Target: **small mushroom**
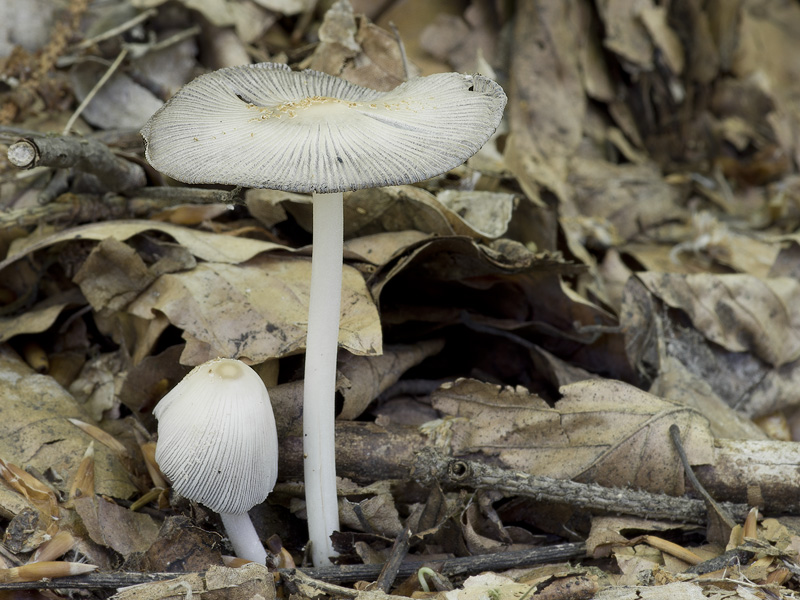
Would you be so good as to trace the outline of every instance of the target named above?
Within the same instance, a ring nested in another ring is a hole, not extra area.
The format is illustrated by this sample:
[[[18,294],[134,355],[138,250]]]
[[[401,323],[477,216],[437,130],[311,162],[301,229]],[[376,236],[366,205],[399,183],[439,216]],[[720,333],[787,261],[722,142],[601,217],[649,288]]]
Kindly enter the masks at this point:
[[[197,366],[160,401],[154,410],[158,423],[158,440],[155,460],[178,494],[218,512],[237,556],[262,564],[266,563],[266,553],[247,511],[264,500],[274,487],[278,470],[278,445],[275,421],[268,393],[262,380],[254,370],[239,360],[218,358]]]
[[[334,553],[329,535],[338,528],[334,442],[334,401],[343,251],[343,191],[371,187],[406,184],[433,177],[459,165],[479,150],[498,127],[507,98],[499,84],[482,76],[445,73],[409,80],[391,91],[382,92],[358,86],[337,77],[314,71],[292,71],[285,65],[266,63],[222,69],[199,77],[178,91],[143,127],[147,159],[154,167],[177,180],[197,184],[217,183],[313,193],[313,247],[306,358],[303,419],[306,499],[313,564],[324,565]]]

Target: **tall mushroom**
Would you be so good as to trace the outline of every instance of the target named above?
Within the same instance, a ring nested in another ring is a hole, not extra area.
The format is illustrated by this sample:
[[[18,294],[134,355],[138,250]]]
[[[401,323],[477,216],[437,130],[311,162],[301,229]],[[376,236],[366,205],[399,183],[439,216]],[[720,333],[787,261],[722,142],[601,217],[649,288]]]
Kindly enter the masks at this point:
[[[451,170],[476,153],[498,127],[507,98],[499,85],[483,76],[446,73],[408,80],[389,93],[357,86],[337,77],[314,71],[293,71],[284,65],[266,63],[222,69],[199,77],[179,90],[145,125],[146,157],[155,168],[174,178],[189,183],[215,183],[313,193],[313,247],[306,358],[303,420],[306,496],[313,564],[326,565],[333,554],[330,536],[338,527],[334,448],[334,397],[342,267],[343,221],[343,191],[417,182]]]
[[[267,389],[257,373],[241,361],[230,359],[216,359],[194,367],[158,404],[153,411],[159,423],[156,462],[180,495],[204,505],[219,513],[237,556],[262,564],[266,563],[266,553],[247,513],[249,509],[264,500],[274,487],[278,470],[278,446],[276,426]]]

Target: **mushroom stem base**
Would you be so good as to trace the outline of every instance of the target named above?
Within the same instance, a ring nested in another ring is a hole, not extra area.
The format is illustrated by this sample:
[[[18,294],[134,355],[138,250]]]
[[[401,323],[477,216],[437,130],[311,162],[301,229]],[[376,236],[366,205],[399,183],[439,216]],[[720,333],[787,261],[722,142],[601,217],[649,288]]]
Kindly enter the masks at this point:
[[[266,552],[247,512],[243,514],[219,513],[224,526],[226,533],[232,544],[237,557],[255,562],[264,565],[266,564]]]
[[[335,555],[330,537],[339,527],[334,437],[336,368],[340,314],[343,259],[343,193],[313,194],[313,249],[304,387],[303,431],[305,489],[312,560],[316,567],[330,564],[330,557]]]

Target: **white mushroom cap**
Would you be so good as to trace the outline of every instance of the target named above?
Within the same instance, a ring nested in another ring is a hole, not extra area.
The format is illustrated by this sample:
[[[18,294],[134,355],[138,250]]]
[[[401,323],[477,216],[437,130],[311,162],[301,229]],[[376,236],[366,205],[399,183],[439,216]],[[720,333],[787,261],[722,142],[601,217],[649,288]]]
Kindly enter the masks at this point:
[[[174,490],[184,497],[198,502],[219,513],[242,514],[265,499],[274,487],[278,470],[278,447],[275,421],[266,387],[256,372],[239,360],[218,358],[197,366],[160,401],[154,410],[158,423],[158,438],[156,460],[163,473],[170,479]]]
[[[201,76],[186,85],[158,111],[141,130],[146,142],[146,158],[157,170],[186,183],[218,183],[292,191],[330,193],[362,188],[412,183],[438,175],[457,166],[478,151],[498,127],[507,98],[498,83],[481,76],[445,73],[409,80],[388,93],[355,85],[337,77],[314,71],[291,71],[286,65],[263,63],[219,70]]]

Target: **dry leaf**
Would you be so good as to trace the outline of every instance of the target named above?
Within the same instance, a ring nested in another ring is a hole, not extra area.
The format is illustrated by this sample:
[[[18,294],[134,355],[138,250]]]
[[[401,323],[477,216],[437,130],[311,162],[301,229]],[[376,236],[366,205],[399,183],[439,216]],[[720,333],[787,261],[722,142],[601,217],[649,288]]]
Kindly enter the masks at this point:
[[[245,261],[261,253],[279,249],[290,251],[287,247],[269,242],[200,231],[166,223],[142,220],[119,220],[115,221],[93,223],[70,228],[41,237],[31,236],[15,240],[6,257],[0,264],[0,272],[7,267],[23,257],[61,242],[75,240],[86,240],[101,241],[108,238],[124,241],[133,236],[151,231],[159,231],[173,238],[195,256],[204,260],[236,264]]]
[[[74,499],[74,505],[75,509],[91,539],[98,544],[111,548],[126,558],[133,553],[147,551],[157,538],[159,531],[159,526],[151,516],[124,508],[102,497],[93,495],[88,495]]]
[[[377,534],[390,538],[395,538],[403,532],[403,525],[391,494],[383,493],[365,499],[359,502],[351,502],[346,499],[340,500],[339,511],[342,524],[354,530]]]
[[[155,310],[165,314],[170,322],[183,330],[187,345],[181,357],[182,364],[196,365],[219,356],[245,359],[253,364],[297,352],[304,347],[305,340],[311,265],[310,260],[297,257],[264,256],[240,265],[206,262],[187,272],[163,275],[128,307],[131,313],[144,319],[153,318]],[[342,346],[357,354],[377,354],[381,352],[381,332],[377,310],[360,274],[346,265],[343,272],[342,313],[339,337]]]
[[[502,388],[469,380],[461,380],[455,384],[443,386],[433,397],[433,406],[448,415],[459,418],[449,422],[452,441],[449,448],[456,456],[480,452],[495,457],[505,467],[534,474],[597,483],[609,487],[630,487],[675,495],[684,494],[684,474],[667,431],[673,423],[681,428],[683,443],[692,464],[711,463],[713,443],[706,420],[692,410],[656,397],[621,382],[606,380],[590,380],[561,387],[562,399],[551,409],[543,400],[523,389]]]
[[[409,249],[422,241],[432,239],[432,235],[412,230],[389,232],[362,236],[344,241],[344,248],[345,256],[366,262],[376,266],[380,266],[385,264],[396,255]]]
[[[660,371],[662,362],[669,356],[681,363],[691,374],[707,383],[713,392],[729,405],[749,416],[761,416],[800,403],[798,384],[800,380],[800,362],[794,362],[775,368],[752,353],[730,351],[711,341],[699,331],[687,324],[683,313],[675,314],[671,311],[665,311],[662,304],[644,286],[638,278],[631,278],[625,289],[621,314],[621,325],[626,334],[626,353],[631,364],[637,368],[640,377],[647,380]]]
[[[794,311],[794,300],[800,292],[797,281],[785,278],[760,279],[745,275],[722,275],[716,276],[703,274],[682,276],[668,274],[642,273],[637,276],[651,291],[669,305],[686,312],[696,328],[710,340],[734,352],[751,352],[763,360],[776,367],[792,362],[800,356],[800,312]]]
[[[601,18],[605,26],[605,33],[604,46],[609,50],[617,54],[623,59],[622,64],[626,66],[631,63],[631,69],[653,70],[653,47],[647,32],[637,17],[640,11],[655,8],[651,0],[611,0],[598,5]]]
[[[427,358],[439,352],[445,344],[440,340],[431,340],[410,346],[395,345],[385,348],[382,356],[356,356],[345,354],[337,367],[346,380],[338,383],[337,388],[344,397],[344,405],[337,418],[347,420],[356,419],[378,395],[398,381],[405,371]]]
[[[457,233],[478,238],[495,239],[505,234],[511,220],[516,198],[513,194],[494,192],[445,190],[439,193],[436,198],[448,211],[446,215],[451,218],[451,223]],[[453,218],[458,220],[454,222]]]
[[[1,349],[0,354],[0,394],[4,399],[0,424],[0,456],[13,463],[42,472],[51,469],[65,478],[76,470],[91,439],[66,420],[71,417],[86,421],[92,420],[75,402],[73,398],[50,377],[36,374],[7,349]],[[105,448],[99,447],[96,453],[96,488],[98,493],[120,498],[129,498],[136,490],[114,454]]]
[[[72,289],[52,296],[31,307],[23,314],[10,317],[0,317],[0,342],[5,342],[18,335],[29,333],[39,333],[47,330],[54,324],[64,310],[80,305],[84,302],[78,290]]]
[[[653,165],[613,164],[604,161],[575,158],[571,163],[568,181],[574,189],[574,200],[580,215],[589,215],[608,220],[622,240],[628,240],[646,230],[656,227],[668,221],[686,218],[686,209],[680,204],[681,196],[680,190],[664,182],[659,169]]]
[[[346,196],[344,205],[345,215],[345,238],[368,235],[390,231],[400,231],[411,230],[427,233],[443,235],[451,235],[455,232],[444,214],[443,208],[431,193],[413,186],[394,186],[383,188],[370,188],[353,192]]]

